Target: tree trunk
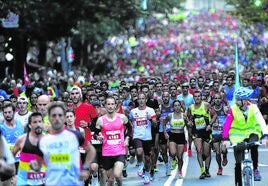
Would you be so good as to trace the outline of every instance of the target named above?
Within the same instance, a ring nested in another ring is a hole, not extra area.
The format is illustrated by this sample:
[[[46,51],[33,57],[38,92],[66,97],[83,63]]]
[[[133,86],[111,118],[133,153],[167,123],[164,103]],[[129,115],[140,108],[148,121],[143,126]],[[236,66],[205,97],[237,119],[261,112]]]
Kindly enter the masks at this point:
[[[23,80],[24,68],[24,64],[26,63],[27,49],[27,39],[25,35],[16,33],[14,34],[15,52],[15,58],[13,68],[14,77],[15,79],[19,78]]]

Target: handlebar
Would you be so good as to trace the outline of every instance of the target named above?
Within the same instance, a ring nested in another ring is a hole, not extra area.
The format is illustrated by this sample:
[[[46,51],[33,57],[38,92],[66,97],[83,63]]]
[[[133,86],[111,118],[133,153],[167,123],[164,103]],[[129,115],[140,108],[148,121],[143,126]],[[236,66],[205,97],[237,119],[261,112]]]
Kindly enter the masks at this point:
[[[242,142],[235,144],[233,144],[229,147],[233,147],[244,148],[244,149],[257,145],[258,146],[262,145],[260,141],[255,141],[251,142]]]

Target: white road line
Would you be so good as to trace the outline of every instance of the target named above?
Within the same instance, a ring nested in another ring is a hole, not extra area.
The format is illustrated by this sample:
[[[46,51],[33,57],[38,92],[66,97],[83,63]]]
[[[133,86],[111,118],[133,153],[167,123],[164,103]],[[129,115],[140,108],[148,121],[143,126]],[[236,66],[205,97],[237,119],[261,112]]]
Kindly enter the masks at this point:
[[[176,169],[171,171],[171,176],[169,176],[169,177],[165,183],[164,186],[170,186],[174,179],[176,179],[176,181],[175,186],[181,186],[183,183],[183,179],[177,179],[178,174],[178,170],[176,167]],[[183,177],[185,177],[188,165],[188,159],[189,161],[188,153],[184,153],[183,158],[183,168],[182,166]]]

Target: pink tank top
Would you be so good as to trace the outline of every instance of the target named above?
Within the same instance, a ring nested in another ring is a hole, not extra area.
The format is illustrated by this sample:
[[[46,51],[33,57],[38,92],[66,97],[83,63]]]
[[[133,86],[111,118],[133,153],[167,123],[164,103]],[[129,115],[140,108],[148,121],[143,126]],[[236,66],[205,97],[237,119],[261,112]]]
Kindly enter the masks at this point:
[[[126,153],[124,145],[124,127],[120,114],[116,114],[115,120],[112,121],[107,119],[106,115],[102,116],[103,123],[102,124],[102,134],[104,138],[103,140],[102,153],[103,156],[112,156],[125,155]]]

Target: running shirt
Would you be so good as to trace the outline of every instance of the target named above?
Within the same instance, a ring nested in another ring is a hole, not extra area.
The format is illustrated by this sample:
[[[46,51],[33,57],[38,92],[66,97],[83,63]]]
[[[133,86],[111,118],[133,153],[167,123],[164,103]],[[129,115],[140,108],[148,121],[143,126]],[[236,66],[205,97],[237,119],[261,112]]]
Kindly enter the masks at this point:
[[[156,115],[154,109],[149,107],[146,107],[146,108],[142,110],[138,108],[132,109],[130,112],[130,114],[129,119],[132,120],[133,128],[133,139],[150,140],[152,140],[151,127],[151,123],[149,119],[156,118]]]
[[[83,182],[79,181],[80,169],[80,161],[79,144],[77,138],[75,134],[65,129],[60,132],[55,134],[48,134],[40,139],[39,147],[43,154],[43,158],[45,163],[47,167],[46,178],[46,185],[59,185],[63,186],[66,185],[79,186],[83,185]]]
[[[233,99],[235,88],[233,85],[230,89],[226,84],[224,87],[224,89],[226,94],[226,98],[229,103],[231,103]]]
[[[181,118],[179,119],[175,119],[174,117],[174,113],[172,113],[171,116],[170,125],[170,129],[176,130],[180,130],[184,131],[185,121],[184,123],[183,113],[181,113]]]
[[[75,121],[75,128],[80,127],[80,121],[83,120],[89,123],[92,119],[97,117],[97,113],[95,109],[91,104],[81,103],[78,107],[74,109],[76,118]],[[92,139],[91,132],[89,128],[84,128],[85,134],[85,145]]]
[[[24,146],[21,152],[20,153],[20,158],[18,170],[17,179],[17,185],[40,185],[45,184],[45,175],[46,167],[43,162],[42,165],[42,167],[40,171],[38,172],[35,171],[30,169],[29,163],[33,160],[41,160],[42,158],[42,153],[37,146],[32,145],[29,139],[29,133],[27,133],[27,134]]]
[[[212,135],[222,135],[222,132],[225,120],[227,115],[224,110],[224,109],[223,105],[221,109],[217,111],[215,108],[215,110],[217,114],[217,118],[218,124],[217,126],[212,126]]]
[[[200,107],[196,109],[195,110],[194,105],[190,105],[191,113],[193,116],[194,127],[195,127],[194,129],[198,130],[202,130],[206,128],[206,127],[209,123],[210,115],[206,112],[205,107],[205,106],[204,102],[202,102]]]
[[[183,100],[185,104],[186,109],[188,109],[189,106],[194,103],[194,99],[192,94],[189,94],[185,96],[182,94],[181,94],[177,96],[177,100]]]
[[[24,115],[19,114],[19,112],[16,112],[14,116],[15,119],[20,121],[25,129],[25,127],[26,127],[28,123],[28,120],[29,116],[33,113],[29,111]]]
[[[162,104],[161,111],[161,115],[160,117],[164,119],[168,116],[168,114],[172,113],[174,110],[172,105],[171,104],[167,107],[166,107],[163,105]],[[159,132],[164,132],[163,129],[163,124],[161,121],[159,127]],[[170,130],[170,123],[167,123],[166,126],[166,132],[169,132]]]
[[[14,147],[14,145],[18,137],[22,135],[24,133],[24,129],[20,121],[19,120],[15,120],[16,123],[15,128],[10,128],[5,125],[4,122],[0,123],[0,130],[5,138],[8,144],[11,151]],[[19,162],[19,153],[17,153],[17,155],[15,157],[15,162]]]
[[[258,86],[254,89],[251,88],[253,91],[252,95],[251,93],[250,102],[251,102],[255,104],[259,104],[258,103],[260,92],[260,87]]]
[[[125,127],[123,123],[121,118],[121,114],[118,114],[117,112],[115,119],[111,121],[106,115],[102,116],[102,129],[101,131],[103,136],[102,155],[105,156],[112,156],[125,155],[126,153],[126,151],[124,145],[124,129]]]

